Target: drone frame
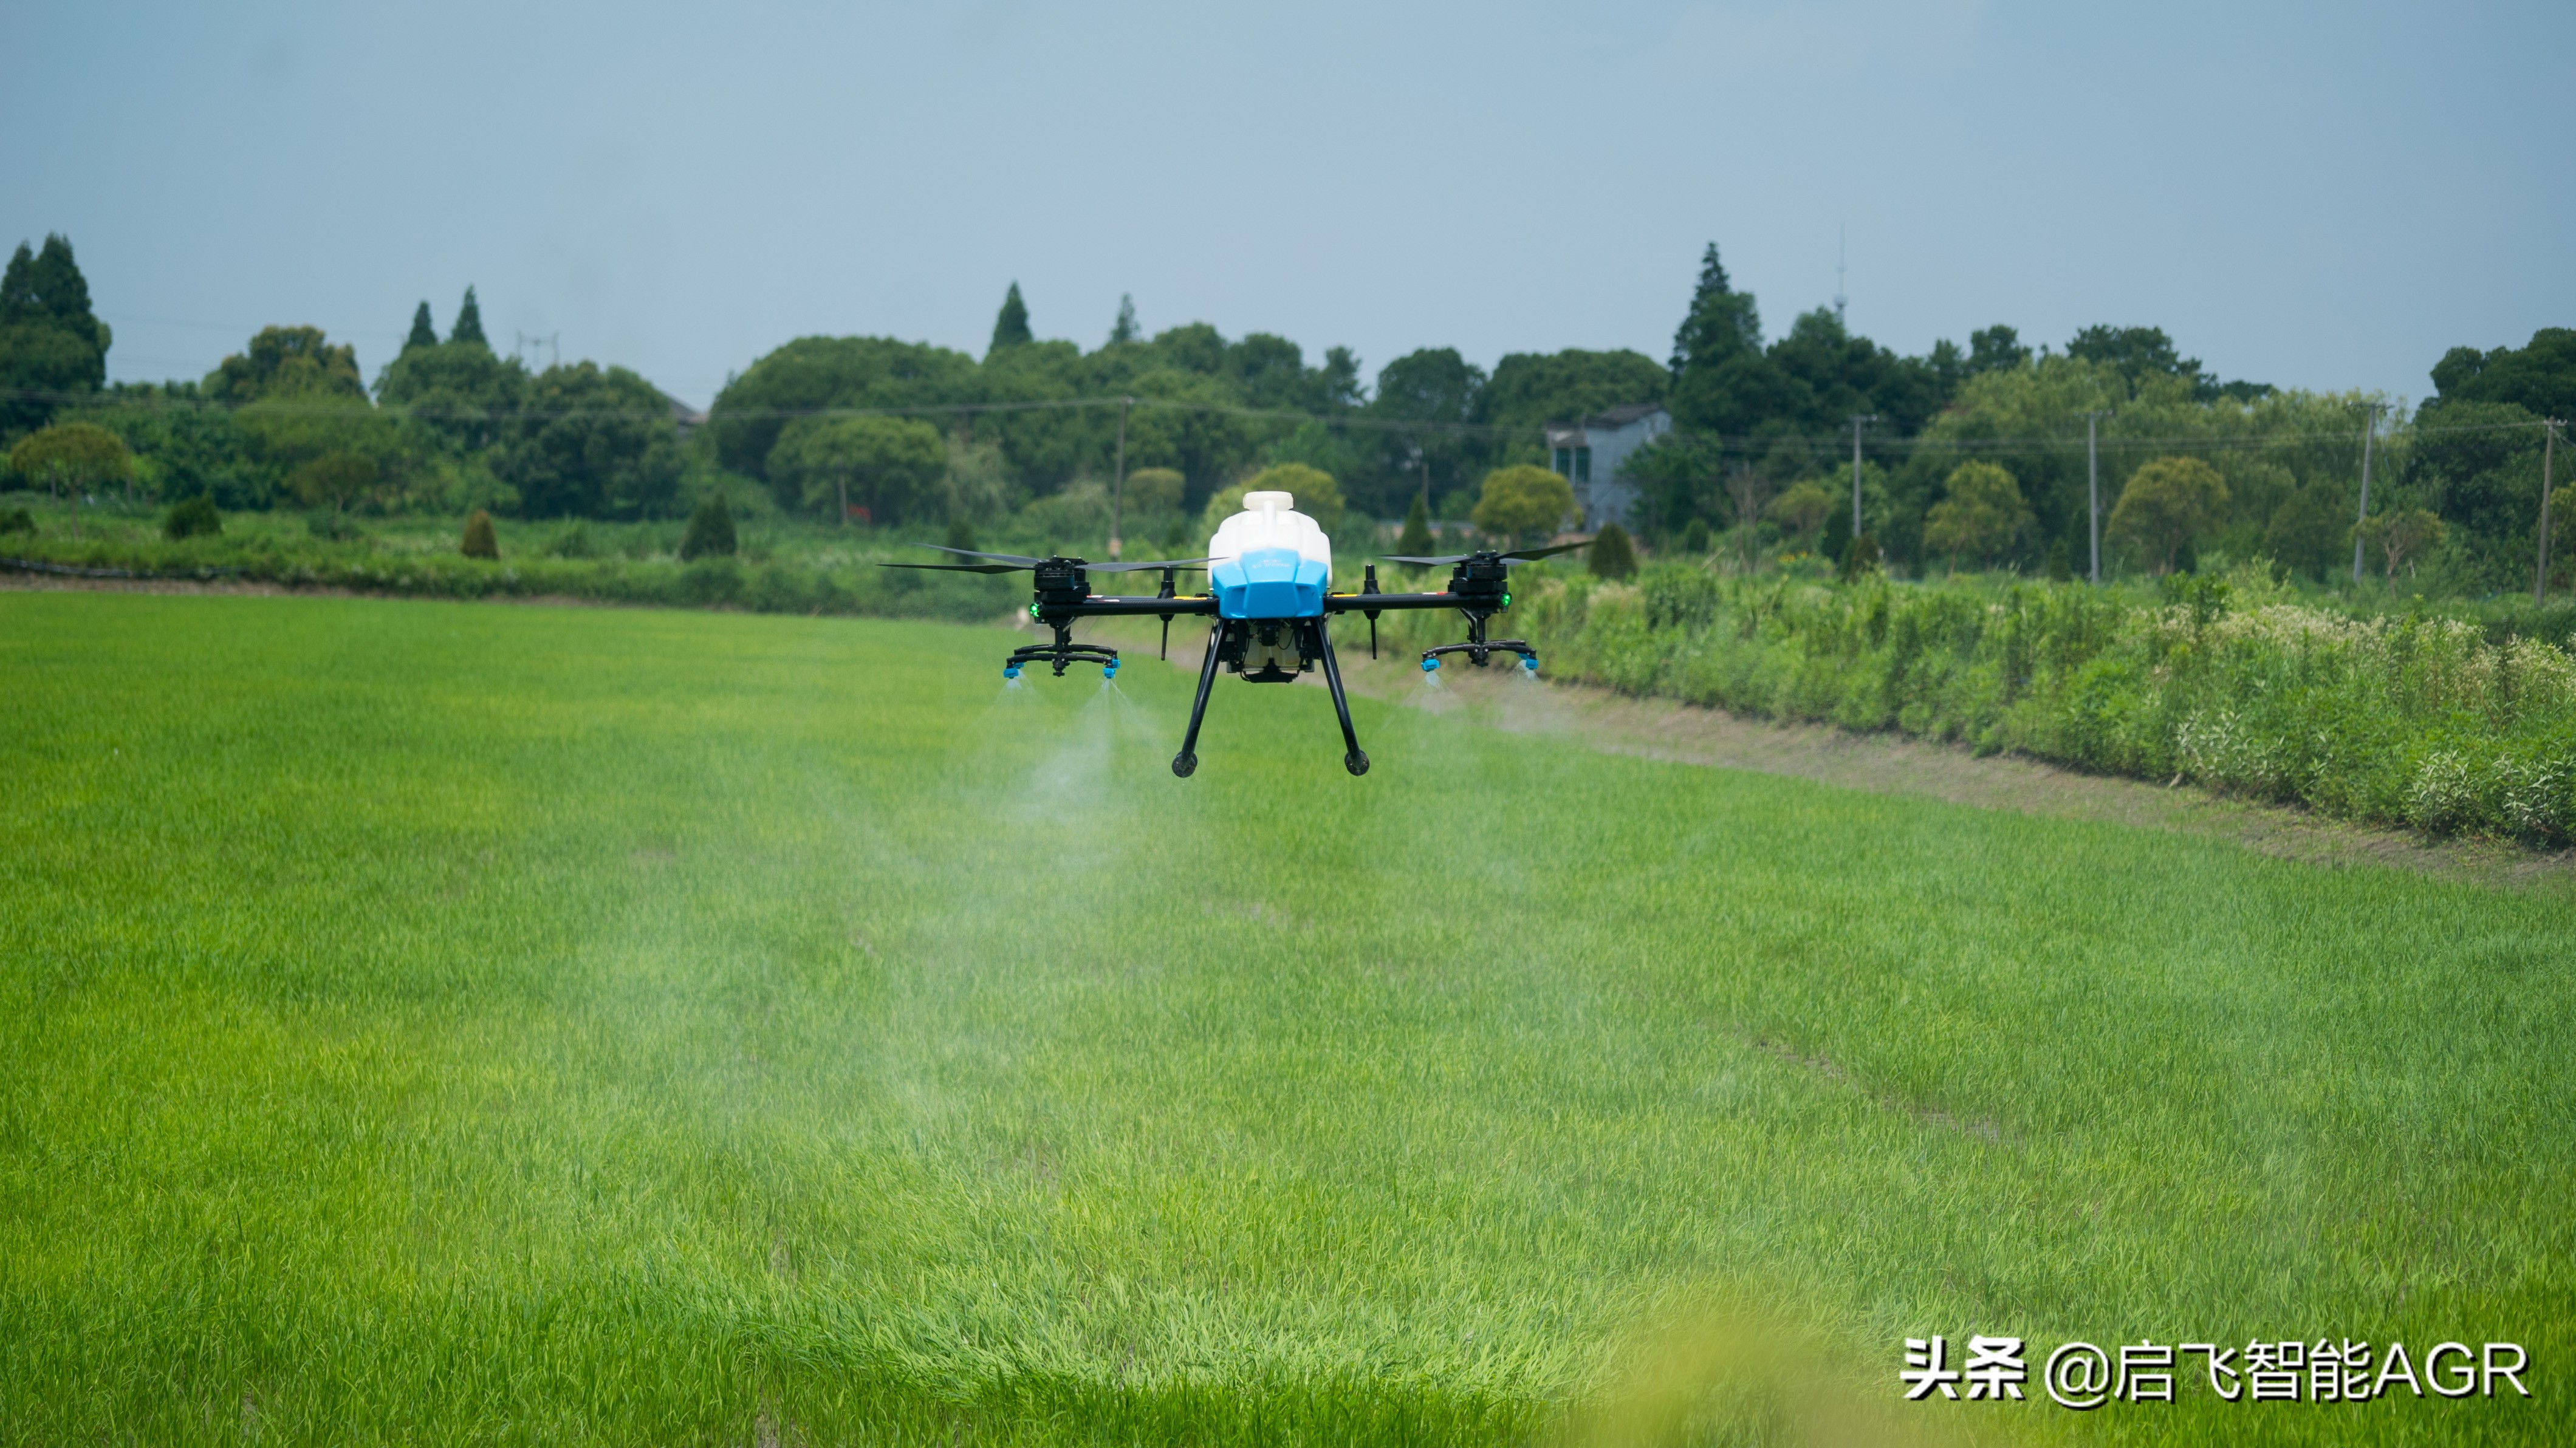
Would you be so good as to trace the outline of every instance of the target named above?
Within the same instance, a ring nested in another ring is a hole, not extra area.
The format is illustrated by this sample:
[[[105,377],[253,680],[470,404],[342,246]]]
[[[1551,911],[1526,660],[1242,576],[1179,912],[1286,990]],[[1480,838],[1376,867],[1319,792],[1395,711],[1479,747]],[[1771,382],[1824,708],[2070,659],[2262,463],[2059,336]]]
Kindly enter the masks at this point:
[[[1453,568],[1447,589],[1439,592],[1382,592],[1374,563],[1365,567],[1359,592],[1325,595],[1318,615],[1270,619],[1223,617],[1214,594],[1179,595],[1176,574],[1213,562],[1207,559],[1098,564],[1071,557],[1040,559],[920,545],[989,562],[966,564],[889,564],[881,566],[988,573],[1030,570],[1036,577],[1029,617],[1052,631],[1052,640],[1014,649],[1003,671],[1013,681],[1031,664],[1045,664],[1060,678],[1075,663],[1099,664],[1110,680],[1121,663],[1116,648],[1073,642],[1071,625],[1082,618],[1158,616],[1163,625],[1163,656],[1167,658],[1170,622],[1177,616],[1214,616],[1184,739],[1170,766],[1177,777],[1190,778],[1198,764],[1196,749],[1217,674],[1222,667],[1252,682],[1291,682],[1320,662],[1346,748],[1344,767],[1354,777],[1366,774],[1371,764],[1357,739],[1328,624],[1336,614],[1361,613],[1370,625],[1370,658],[1377,658],[1377,618],[1386,611],[1455,609],[1467,620],[1468,641],[1426,649],[1420,660],[1426,674],[1438,670],[1442,656],[1461,654],[1480,669],[1497,653],[1511,653],[1533,675],[1539,665],[1536,650],[1524,640],[1486,638],[1487,621],[1512,603],[1507,574],[1511,565],[1588,546],[1588,541],[1533,550],[1484,550],[1440,557],[1386,556],[1389,562]],[[1091,594],[1088,572],[1129,572],[1160,570],[1160,589],[1151,597]],[[1279,667],[1281,643],[1295,647],[1299,663],[1294,673]],[[1246,671],[1255,644],[1266,652],[1260,672]]]

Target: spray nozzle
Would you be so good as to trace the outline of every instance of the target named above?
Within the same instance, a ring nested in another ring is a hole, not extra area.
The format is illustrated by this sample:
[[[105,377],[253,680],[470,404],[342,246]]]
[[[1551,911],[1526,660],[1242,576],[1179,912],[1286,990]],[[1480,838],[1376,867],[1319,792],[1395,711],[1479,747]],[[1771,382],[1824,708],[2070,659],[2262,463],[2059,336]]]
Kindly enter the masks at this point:
[[[1421,667],[1424,672],[1429,673],[1436,671],[1439,667],[1439,660],[1435,657],[1426,657],[1421,662]]]
[[[1004,674],[1006,679],[1016,680],[1020,675],[1022,667],[1016,663],[1012,663],[1005,666]]]

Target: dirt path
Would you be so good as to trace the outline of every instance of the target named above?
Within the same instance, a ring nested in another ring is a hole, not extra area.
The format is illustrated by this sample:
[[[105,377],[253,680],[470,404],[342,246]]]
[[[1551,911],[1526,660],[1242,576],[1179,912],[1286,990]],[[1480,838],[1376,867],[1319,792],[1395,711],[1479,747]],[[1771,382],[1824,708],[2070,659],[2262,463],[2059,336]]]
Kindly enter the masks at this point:
[[[2228,839],[2262,853],[2330,866],[2380,863],[2488,885],[2576,889],[2576,850],[2542,854],[2508,843],[2479,840],[2429,840],[2411,833],[2339,822],[2304,810],[2225,797],[2189,784],[2168,787],[2131,779],[2086,774],[2021,756],[1976,756],[1964,748],[1888,734],[1858,734],[1825,725],[1773,723],[1665,700],[1628,698],[1596,687],[1553,682],[1534,688],[1503,668],[1443,667],[1438,689],[1427,687],[1412,654],[1386,651],[1373,663],[1363,651],[1340,658],[1351,691],[1430,711],[1455,711],[1510,732],[1571,737],[1603,752],[1812,779],[1837,786],[2048,817],[2103,821]],[[1196,673],[1206,630],[1175,621],[1171,666]],[[1094,631],[1126,652],[1151,656],[1156,630],[1150,625],[1102,626]],[[1299,682],[1321,688],[1319,674]]]

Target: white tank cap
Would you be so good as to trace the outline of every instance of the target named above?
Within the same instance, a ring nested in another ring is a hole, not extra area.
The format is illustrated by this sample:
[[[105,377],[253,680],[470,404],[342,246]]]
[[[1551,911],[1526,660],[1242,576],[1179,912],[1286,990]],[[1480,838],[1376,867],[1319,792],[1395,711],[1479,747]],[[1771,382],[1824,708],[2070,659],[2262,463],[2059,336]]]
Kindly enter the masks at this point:
[[[1249,513],[1273,509],[1284,512],[1294,510],[1294,499],[1292,494],[1284,491],[1249,491],[1243,495],[1243,509]]]

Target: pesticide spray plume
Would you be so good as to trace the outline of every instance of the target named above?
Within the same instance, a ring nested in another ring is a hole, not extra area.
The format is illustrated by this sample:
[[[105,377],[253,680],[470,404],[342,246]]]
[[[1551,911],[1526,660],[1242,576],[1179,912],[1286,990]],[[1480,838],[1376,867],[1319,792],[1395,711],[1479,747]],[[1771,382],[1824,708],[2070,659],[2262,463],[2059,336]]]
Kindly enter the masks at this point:
[[[1959,1421],[1943,1425],[1895,1392],[1894,1368],[1865,1372],[1831,1349],[1811,1327],[1764,1303],[1782,1300],[1737,1288],[1700,1294],[1648,1316],[1610,1350],[1598,1390],[1582,1398],[1564,1422],[1559,1448],[1715,1448],[1719,1445],[1759,1444],[1793,1448],[1934,1448],[1938,1445],[2019,1441],[1999,1435],[1991,1415],[1979,1414],[1973,1437]]]

